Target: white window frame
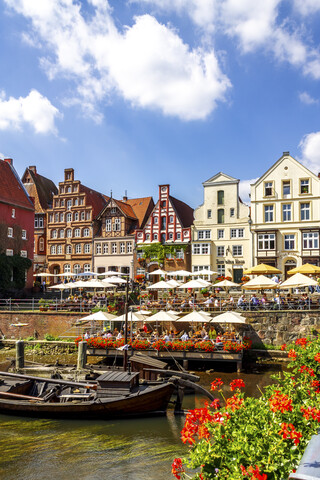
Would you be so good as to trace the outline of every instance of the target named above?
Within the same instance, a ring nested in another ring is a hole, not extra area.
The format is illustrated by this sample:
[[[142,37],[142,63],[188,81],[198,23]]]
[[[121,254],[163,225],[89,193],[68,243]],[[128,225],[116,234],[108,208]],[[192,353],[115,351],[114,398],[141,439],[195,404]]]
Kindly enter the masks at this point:
[[[231,229],[230,230],[230,237],[231,239],[236,238],[244,238],[244,228],[233,228]]]
[[[111,231],[112,227],[112,225],[111,218],[107,218],[106,221],[106,231],[109,232]]]
[[[199,230],[198,233],[198,240],[211,239],[211,230]]]
[[[267,223],[274,222],[274,205],[264,205],[264,222]]]
[[[79,244],[75,244],[75,254],[81,254],[82,252],[82,245],[80,242]]]
[[[243,256],[243,246],[241,245],[232,245],[232,254],[235,258],[236,256],[238,257]]]
[[[111,245],[111,254],[117,254],[117,244],[116,242],[112,242]]]
[[[293,234],[284,234],[284,250],[286,251],[295,250],[295,235]]]
[[[102,247],[101,243],[96,243],[95,248],[95,253],[96,255],[100,255],[102,252]]]
[[[303,232],[303,249],[305,250],[318,249],[319,247],[319,232]]]
[[[108,247],[108,243],[106,242],[104,243],[103,244],[103,254],[108,254],[109,249]]]
[[[84,253],[86,254],[90,254],[91,250],[91,245],[90,243],[88,244],[84,244]]]
[[[272,234],[258,234],[258,251],[273,250],[275,250],[276,246],[276,236],[273,232]],[[273,247],[271,246],[272,244],[273,241]],[[261,248],[260,246],[261,244]]]
[[[124,254],[125,252],[125,242],[120,242],[119,251],[120,254]]]
[[[300,220],[303,221],[309,221],[311,217],[311,206],[310,202],[306,202],[308,203],[300,203]]]
[[[20,256],[24,258],[27,258],[27,251],[25,250],[21,250],[20,252]]]
[[[220,256],[224,257],[225,255],[225,246],[217,246],[217,257],[221,257]]]
[[[292,221],[292,205],[291,203],[287,204],[285,203],[283,204],[282,205],[282,218],[283,222],[287,222]]]
[[[8,229],[7,234],[8,238],[13,238],[13,229],[12,227],[8,227]]]

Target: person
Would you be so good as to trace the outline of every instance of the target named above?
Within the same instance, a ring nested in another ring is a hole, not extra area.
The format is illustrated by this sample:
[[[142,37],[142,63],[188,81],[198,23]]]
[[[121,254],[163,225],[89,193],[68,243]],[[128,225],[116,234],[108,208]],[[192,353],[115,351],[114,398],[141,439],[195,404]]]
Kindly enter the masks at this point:
[[[207,334],[205,327],[203,327],[200,334],[201,334],[201,337],[203,338],[208,335]]]
[[[215,339],[217,335],[216,331],[214,327],[211,327],[209,333],[209,338],[213,340],[214,339]]]
[[[90,338],[90,334],[88,330],[87,330],[84,336],[85,341],[86,340]]]
[[[143,326],[143,330],[146,334],[148,331],[148,329],[146,323],[144,323]]]
[[[166,331],[164,337],[163,338],[166,343],[169,342],[170,342],[170,338],[168,334],[168,331]]]
[[[257,309],[259,305],[259,300],[256,296],[256,294],[252,294],[250,301],[250,304],[253,309]]]
[[[110,330],[108,330],[106,336],[106,338],[112,338],[112,334]]]
[[[273,281],[278,284],[279,284],[279,279],[277,275],[275,275],[270,279]]]
[[[189,337],[187,333],[188,332],[184,332],[182,336],[181,337],[182,342],[183,341],[187,341],[189,338]]]
[[[246,307],[245,296],[243,295],[241,295],[238,300],[237,304],[238,308],[242,309],[243,311]]]
[[[213,304],[213,299],[211,295],[204,303],[204,305],[208,306],[208,307]]]

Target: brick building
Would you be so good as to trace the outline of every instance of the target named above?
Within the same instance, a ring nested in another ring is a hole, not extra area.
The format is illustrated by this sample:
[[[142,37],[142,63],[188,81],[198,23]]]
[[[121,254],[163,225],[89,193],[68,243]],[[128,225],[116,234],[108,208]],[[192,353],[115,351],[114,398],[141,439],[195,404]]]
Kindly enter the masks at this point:
[[[34,226],[34,274],[46,271],[47,264],[46,249],[47,242],[46,229],[47,218],[46,214],[47,210],[52,208],[53,196],[57,194],[58,190],[55,184],[49,179],[38,174],[36,166],[29,166],[25,171],[22,177],[22,181],[27,192],[34,200],[35,213]]]
[[[136,230],[136,252],[135,275],[143,275],[149,273],[161,267],[168,271],[184,270],[191,270],[191,253],[190,249],[191,235],[191,226],[193,223],[193,209],[183,202],[171,196],[169,185],[159,185],[159,198],[144,227]]]
[[[61,273],[77,273],[88,272],[92,270],[92,258],[93,252],[92,248],[93,238],[96,233],[93,221],[107,203],[108,197],[90,188],[85,186],[78,180],[74,180],[74,169],[70,168],[64,170],[64,181],[59,183],[58,194],[53,197],[53,207],[47,211],[47,260],[50,273],[58,274]],[[54,277],[56,282],[59,281],[59,277]]]
[[[18,256],[33,261],[34,231],[34,205],[18,175],[14,168],[12,159],[0,160],[0,253],[13,257],[12,261],[16,265],[11,267],[11,277],[8,287],[22,288],[25,279],[25,286],[29,288],[33,286],[33,269],[29,267],[25,275],[23,271],[23,281],[21,282],[21,273],[19,263],[21,263],[21,268],[23,268],[24,261],[19,262]]]
[[[154,206],[152,197],[139,198],[135,199],[128,199],[125,196],[122,201],[111,198],[98,216],[96,222],[98,232],[94,239],[94,270],[100,273],[110,270],[120,271],[133,277],[133,267],[135,240],[135,230],[138,228],[143,228]]]

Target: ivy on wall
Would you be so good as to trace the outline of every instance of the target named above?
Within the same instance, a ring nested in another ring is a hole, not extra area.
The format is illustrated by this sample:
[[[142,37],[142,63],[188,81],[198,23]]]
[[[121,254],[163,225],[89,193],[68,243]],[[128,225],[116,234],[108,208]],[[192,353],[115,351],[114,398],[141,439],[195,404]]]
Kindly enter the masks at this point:
[[[176,257],[176,252],[181,249],[185,251],[188,246],[184,244],[178,245],[164,245],[160,243],[152,243],[154,244],[140,245],[139,244],[138,251],[142,251],[144,259],[157,259],[159,263],[163,263],[164,259],[165,259],[166,255],[170,254]]]
[[[4,290],[11,288],[19,289],[23,289],[25,285],[25,272],[33,265],[30,259],[22,257],[18,255],[8,256],[3,253],[0,253],[0,289]]]

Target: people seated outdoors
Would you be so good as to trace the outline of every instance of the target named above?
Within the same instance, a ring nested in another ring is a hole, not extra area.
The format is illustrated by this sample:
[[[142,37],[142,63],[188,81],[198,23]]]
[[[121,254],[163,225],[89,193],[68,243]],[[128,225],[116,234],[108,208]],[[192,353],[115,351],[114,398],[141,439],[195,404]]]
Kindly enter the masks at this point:
[[[87,330],[84,336],[85,341],[86,340],[90,338],[90,334],[88,330]]]
[[[251,298],[250,299],[250,305],[251,309],[256,309],[254,310],[258,309],[259,305],[259,303],[260,303],[258,298],[257,298],[256,294],[252,294]]]
[[[180,337],[182,341],[186,341],[189,340],[189,337],[187,333],[185,331],[181,337]]]
[[[216,296],[214,299],[214,307],[215,309],[219,309],[220,305],[219,304],[219,300]]]
[[[266,307],[268,302],[268,301],[267,297],[265,293],[263,293],[262,298],[261,296],[260,302],[263,307]]]
[[[209,331],[209,334],[208,335],[211,340],[212,340],[216,339],[217,335],[216,331],[214,327],[211,327]]]
[[[163,339],[166,343],[171,341],[170,336],[169,337],[168,331],[166,331],[163,337]]]
[[[239,298],[237,303],[237,307],[243,310],[245,310],[247,306],[247,304],[245,300],[245,296],[243,293]]]
[[[210,307],[214,302],[213,296],[212,295],[208,297],[206,301],[205,301],[202,303],[208,307]]]
[[[181,308],[184,309],[188,307],[189,305],[188,301],[186,300],[188,299],[184,299],[181,305]]]
[[[123,338],[124,336],[123,332],[121,329],[116,338],[118,340],[119,340]]]

